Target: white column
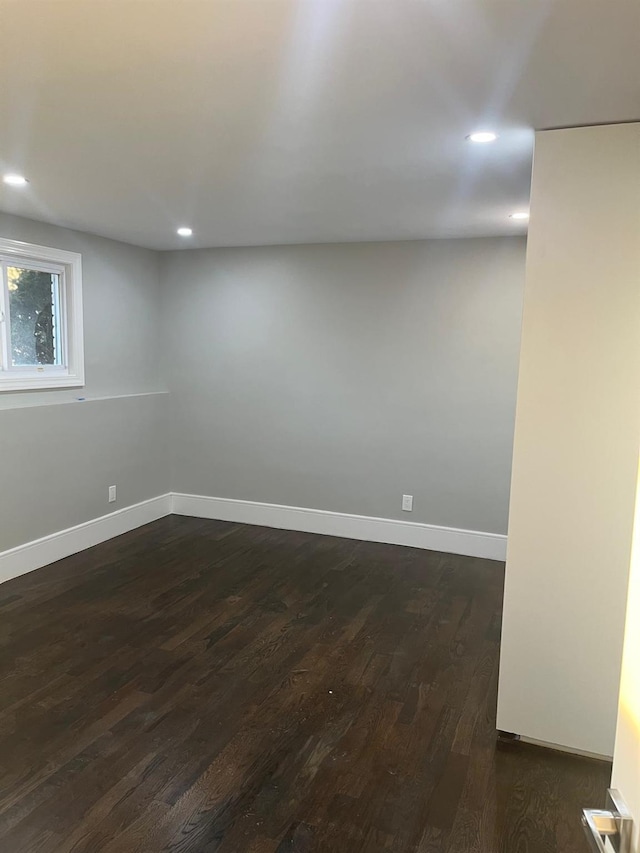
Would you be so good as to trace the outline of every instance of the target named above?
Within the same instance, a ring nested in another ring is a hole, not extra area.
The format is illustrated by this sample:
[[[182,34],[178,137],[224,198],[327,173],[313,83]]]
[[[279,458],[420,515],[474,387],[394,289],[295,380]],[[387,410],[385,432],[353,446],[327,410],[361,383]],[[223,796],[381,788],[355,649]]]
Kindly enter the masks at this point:
[[[640,441],[640,123],[539,132],[536,136],[513,467],[497,727],[536,741],[600,755],[613,753]],[[629,784],[615,753],[620,779]],[[622,796],[633,798],[633,784]]]

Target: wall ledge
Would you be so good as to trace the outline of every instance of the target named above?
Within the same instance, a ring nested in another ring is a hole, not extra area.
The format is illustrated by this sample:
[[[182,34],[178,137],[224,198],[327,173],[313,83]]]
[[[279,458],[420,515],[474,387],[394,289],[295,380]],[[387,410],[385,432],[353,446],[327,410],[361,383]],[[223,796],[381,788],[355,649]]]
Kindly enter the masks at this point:
[[[75,396],[71,398],[44,400],[29,400],[21,401],[19,396],[13,397],[6,405],[0,398],[0,413],[4,411],[12,411],[17,409],[47,407],[73,404],[78,405],[99,402],[155,396],[167,395],[171,392],[167,390],[161,390],[100,396],[82,396],[81,389],[76,389],[79,393]],[[22,392],[4,392],[2,393],[19,394]],[[52,391],[47,392],[36,392],[39,393],[57,393]]]

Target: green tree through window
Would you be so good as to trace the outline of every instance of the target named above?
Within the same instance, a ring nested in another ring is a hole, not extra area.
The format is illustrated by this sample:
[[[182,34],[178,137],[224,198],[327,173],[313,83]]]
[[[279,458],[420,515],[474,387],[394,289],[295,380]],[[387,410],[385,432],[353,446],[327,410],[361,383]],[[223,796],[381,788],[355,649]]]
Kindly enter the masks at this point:
[[[12,362],[14,366],[37,365],[53,365],[59,363],[57,356],[56,337],[58,333],[55,321],[58,293],[59,275],[41,271],[16,267],[7,267],[11,332]]]

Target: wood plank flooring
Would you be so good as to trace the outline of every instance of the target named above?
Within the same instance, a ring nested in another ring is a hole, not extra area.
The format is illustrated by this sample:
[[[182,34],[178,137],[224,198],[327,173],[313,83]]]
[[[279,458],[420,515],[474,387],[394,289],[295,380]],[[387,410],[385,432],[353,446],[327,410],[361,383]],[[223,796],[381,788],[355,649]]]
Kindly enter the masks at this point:
[[[0,852],[5,853],[262,853],[387,851],[429,853],[585,853],[578,809],[602,804],[611,769],[606,764],[523,746],[505,751],[495,749],[495,711],[503,564],[398,547],[172,516],[0,586]]]

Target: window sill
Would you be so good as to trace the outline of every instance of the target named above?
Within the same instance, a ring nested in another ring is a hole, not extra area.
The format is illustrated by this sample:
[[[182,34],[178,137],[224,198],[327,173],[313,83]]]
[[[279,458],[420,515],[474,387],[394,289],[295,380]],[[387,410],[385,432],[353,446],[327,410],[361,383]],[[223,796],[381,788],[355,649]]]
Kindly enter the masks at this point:
[[[36,392],[41,390],[54,389],[75,388],[84,386],[84,378],[80,376],[64,374],[66,375],[40,376],[17,376],[14,378],[9,378],[5,376],[0,376],[0,394],[15,391],[32,391]]]

